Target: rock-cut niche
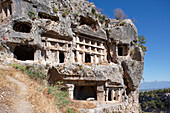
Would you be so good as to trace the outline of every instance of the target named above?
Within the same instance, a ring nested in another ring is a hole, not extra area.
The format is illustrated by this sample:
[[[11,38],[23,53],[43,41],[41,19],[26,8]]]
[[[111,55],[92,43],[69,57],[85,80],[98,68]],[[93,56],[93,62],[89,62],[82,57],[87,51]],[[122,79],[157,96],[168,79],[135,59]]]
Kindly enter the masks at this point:
[[[17,60],[23,60],[21,61],[30,60],[34,60],[34,56],[35,50],[33,46],[25,45],[18,45],[20,46],[16,46],[14,50],[14,55]]]
[[[32,28],[31,23],[25,22],[15,22],[13,26],[13,30],[15,30],[17,32],[30,33],[31,29]]]
[[[94,31],[97,31],[97,27],[98,25],[96,21],[90,17],[86,17],[88,18],[81,16],[80,19],[80,26],[83,25],[87,25],[91,27]]]
[[[94,86],[79,86],[75,85],[74,94],[74,99],[79,100],[86,100],[88,98],[94,98],[96,101],[97,97],[97,88],[94,84]]]
[[[91,63],[91,59],[90,54],[87,54],[86,52],[85,57],[85,63]]]
[[[59,52],[59,63],[64,63],[64,57],[65,59],[64,54],[63,52]]]
[[[127,56],[128,54],[128,46],[126,45],[118,45],[118,56]]]

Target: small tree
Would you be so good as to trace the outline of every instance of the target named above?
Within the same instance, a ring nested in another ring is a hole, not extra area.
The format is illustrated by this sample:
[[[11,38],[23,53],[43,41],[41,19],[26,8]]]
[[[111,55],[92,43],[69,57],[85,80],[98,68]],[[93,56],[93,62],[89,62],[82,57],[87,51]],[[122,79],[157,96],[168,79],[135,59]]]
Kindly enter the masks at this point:
[[[138,38],[138,46],[141,47],[142,51],[143,49],[144,55],[146,53],[147,49],[147,47],[143,45],[147,42],[145,37],[143,36],[145,35],[139,35]]]
[[[119,8],[116,8],[114,11],[114,16],[117,20],[122,19],[126,18],[125,17],[125,14],[123,10]],[[127,18],[127,15],[126,16]]]

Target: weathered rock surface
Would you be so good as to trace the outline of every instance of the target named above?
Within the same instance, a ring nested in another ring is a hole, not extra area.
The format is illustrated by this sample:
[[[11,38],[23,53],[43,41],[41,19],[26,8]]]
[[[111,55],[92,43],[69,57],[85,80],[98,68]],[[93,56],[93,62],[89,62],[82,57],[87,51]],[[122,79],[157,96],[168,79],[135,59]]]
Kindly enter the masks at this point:
[[[109,65],[96,65],[88,66],[83,64],[77,63],[75,64],[67,64],[69,65],[61,64],[56,66],[49,69],[50,77],[55,77],[53,78],[49,78],[52,83],[54,83],[56,80],[53,79],[58,77],[56,76],[68,76],[73,75],[75,76],[74,79],[80,80],[98,81],[110,81],[110,82],[122,85],[124,84],[123,81],[122,72],[119,71],[119,66],[115,64]],[[72,77],[63,77],[63,78],[68,80],[69,79],[73,79]]]
[[[68,88],[70,98],[85,99],[93,97],[98,101],[114,101],[119,104],[109,104],[104,107],[98,107],[92,110],[81,109],[81,112],[106,112],[104,111],[113,112],[111,111],[120,112],[132,112],[136,113],[140,111],[138,99],[139,94],[139,84],[142,76],[144,63],[144,58],[143,53],[140,47],[138,47],[138,37],[137,29],[130,19],[120,20],[111,19],[107,18],[95,9],[95,5],[85,0],[11,0],[4,0],[0,5],[0,37],[0,57],[1,61],[11,62],[34,63],[42,64],[51,67],[48,72],[49,78],[49,83],[54,83],[59,80],[63,80]],[[6,7],[8,11],[4,11],[1,6]],[[86,93],[79,94],[79,92],[84,92]],[[85,97],[81,97],[82,94]]]
[[[122,64],[124,71],[124,77],[127,81],[128,88],[132,89],[130,90],[135,90],[139,87],[140,81],[142,77],[143,72],[142,74],[141,70],[143,70],[143,64],[144,66],[143,62],[135,61],[126,60],[122,62]]]

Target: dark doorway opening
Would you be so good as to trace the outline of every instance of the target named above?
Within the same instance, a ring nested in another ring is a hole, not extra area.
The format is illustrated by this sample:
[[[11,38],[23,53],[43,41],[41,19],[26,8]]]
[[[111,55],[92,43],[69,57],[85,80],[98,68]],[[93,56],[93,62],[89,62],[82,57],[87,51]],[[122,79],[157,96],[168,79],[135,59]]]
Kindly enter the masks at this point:
[[[123,56],[123,47],[119,46],[118,49],[118,54],[119,56]]]
[[[59,21],[59,17],[50,15],[46,13],[42,12],[39,12],[38,15],[40,18],[49,19],[56,22]]]
[[[64,63],[64,53],[63,52],[59,52],[59,63]]]
[[[13,27],[14,30],[18,32],[30,33],[32,26],[31,28],[31,23],[25,22],[16,22]]]
[[[108,95],[108,101],[109,101],[113,100],[111,98],[111,90],[109,90]]]
[[[75,86],[74,93],[74,98],[78,100],[86,100],[88,98],[95,98],[96,101],[97,95],[97,87],[95,86]]]
[[[91,61],[91,59],[90,54],[85,54],[85,63],[90,63]]]
[[[127,56],[128,54],[128,46],[126,45],[118,45],[118,56]]]
[[[34,50],[33,46],[25,45],[19,45],[21,46],[16,46],[14,50],[14,55],[17,60],[24,60],[22,61],[29,60],[34,60],[34,56],[35,48]]]
[[[85,18],[87,17],[80,16],[80,25],[87,25],[91,27],[95,32],[97,29],[98,24],[97,23],[93,18],[89,17]]]

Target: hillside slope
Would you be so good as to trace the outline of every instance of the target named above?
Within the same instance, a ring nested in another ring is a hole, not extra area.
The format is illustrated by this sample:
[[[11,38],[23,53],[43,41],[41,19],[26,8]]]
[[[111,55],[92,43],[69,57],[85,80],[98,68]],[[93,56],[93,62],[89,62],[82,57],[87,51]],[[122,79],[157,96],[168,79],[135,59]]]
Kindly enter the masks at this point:
[[[48,113],[46,112],[55,113],[57,112],[55,106],[54,100],[52,98],[48,98],[47,96],[43,94],[43,92],[38,91],[39,85],[37,82],[31,79],[25,74],[24,73],[13,68],[8,66],[2,66],[1,64],[0,69],[0,109],[0,113],[35,113],[41,112]]]
[[[0,66],[0,113],[79,113],[79,108],[82,109],[93,109],[97,107],[94,103],[88,102],[83,102],[70,100],[68,96],[68,92],[67,91],[63,91],[60,89],[64,88],[64,84],[63,86],[61,81],[60,83],[59,81],[58,85],[52,86],[49,85],[46,80],[45,75],[46,77],[45,71],[43,75],[41,71],[44,70],[39,68],[38,68],[27,65],[28,66],[23,66],[14,63],[9,66],[3,66],[1,63]],[[32,72],[29,71],[32,70]]]
[[[163,111],[163,113],[169,113],[170,111],[170,89],[158,89],[160,90],[156,90],[150,91],[140,92],[139,96],[139,100],[143,111],[148,112],[161,113],[159,112]]]

